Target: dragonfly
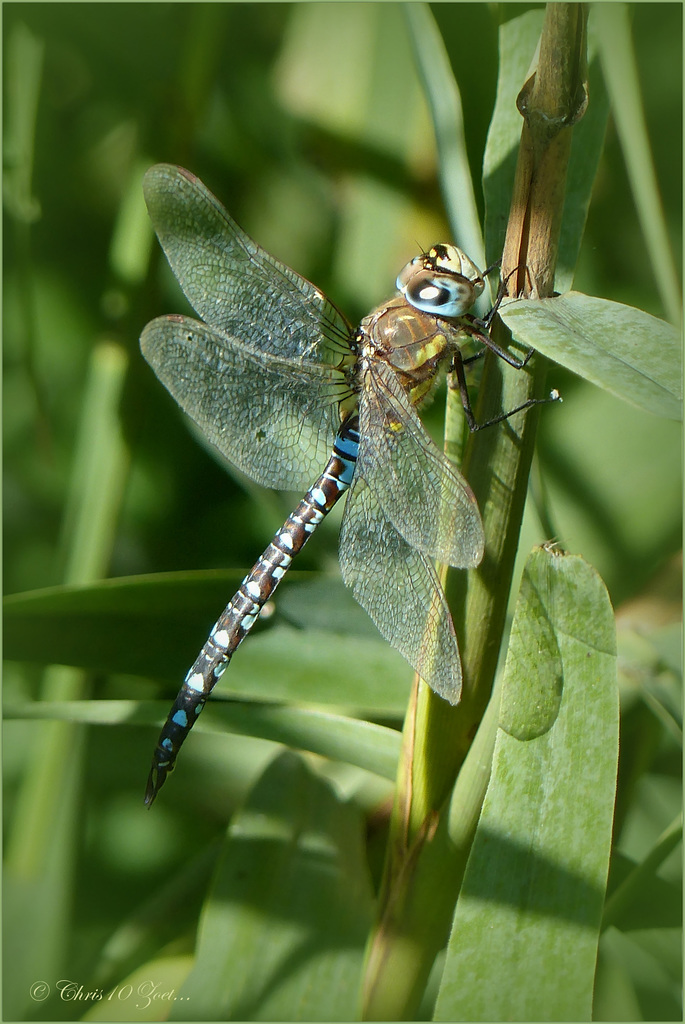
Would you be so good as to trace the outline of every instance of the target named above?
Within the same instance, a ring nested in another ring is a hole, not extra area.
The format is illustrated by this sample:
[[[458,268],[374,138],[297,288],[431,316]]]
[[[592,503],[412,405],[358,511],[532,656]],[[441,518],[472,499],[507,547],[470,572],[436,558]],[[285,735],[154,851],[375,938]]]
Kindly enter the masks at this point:
[[[229,601],[185,678],[155,748],[144,800],[149,807],[173,768],[181,746],[239,644],[247,636],[297,554],[343,494],[348,493],[340,529],[339,554],[342,579],[379,630],[438,695],[454,705],[460,699],[462,673],[456,634],[434,563],[466,569],[476,567],[484,555],[484,533],[476,500],[466,480],[430,438],[416,411],[432,391],[442,366],[455,372],[470,429],[491,424],[538,402],[535,398],[485,424],[476,424],[465,383],[462,346],[472,337],[519,368],[526,363],[496,345],[488,330],[503,291],[486,319],[468,312],[485,288],[485,276],[460,248],[440,243],[415,257],[398,273],[395,295],[378,306],[355,328],[322,291],[261,248],[233,220],[215,196],[191,172],[175,165],[157,164],[144,177],[144,195],[154,229],[171,268],[198,319],[175,314],[158,317],[146,326],[140,338],[142,353],[163,385],[222,455],[258,484],[282,490],[308,490]]]

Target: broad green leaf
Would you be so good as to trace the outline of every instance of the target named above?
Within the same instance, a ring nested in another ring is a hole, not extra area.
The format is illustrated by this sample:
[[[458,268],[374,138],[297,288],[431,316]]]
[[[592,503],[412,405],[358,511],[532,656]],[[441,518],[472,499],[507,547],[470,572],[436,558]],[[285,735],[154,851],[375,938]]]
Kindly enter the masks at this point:
[[[517,300],[501,305],[500,314],[516,341],[528,348],[533,348],[582,377],[646,411],[670,419],[682,419],[682,352],[679,333],[673,326],[636,308],[575,292],[569,292],[561,296],[539,300]]]
[[[10,660],[73,665],[99,671],[123,673],[169,681],[172,690],[181,683],[213,624],[242,579],[242,572],[174,573],[108,580],[89,587],[56,587],[5,598],[5,657]],[[338,580],[315,581],[310,574],[292,573],[283,584],[274,602],[277,612],[273,622],[258,624],[248,643],[241,646],[216,692],[260,700],[299,700],[401,715],[405,705],[412,675],[410,667],[379,635]],[[307,579],[300,608],[295,579]],[[354,671],[350,671],[349,648],[351,634],[355,645]]]
[[[522,580],[502,686],[501,715],[489,785],[458,902],[435,1014],[437,1020],[587,1020],[591,1019],[594,969],[610,851],[618,748],[618,704],[613,613],[600,577],[581,559],[538,549],[529,558]]]
[[[209,702],[193,730],[194,735],[204,732],[229,732],[278,742],[357,766],[391,780],[395,778],[401,735],[392,729],[362,720],[305,708],[277,706],[258,702],[244,703],[217,700]],[[169,702],[153,701],[100,700],[88,701],[37,702],[5,709],[6,719],[62,720],[99,725],[129,724],[162,726],[169,708]]]
[[[356,808],[338,798],[332,787],[293,755],[282,755],[268,767],[245,806],[233,820],[200,925],[195,966],[174,1007],[174,1019],[210,1020],[323,1021],[355,1019],[364,946],[371,919],[372,896],[363,843],[364,824]]]

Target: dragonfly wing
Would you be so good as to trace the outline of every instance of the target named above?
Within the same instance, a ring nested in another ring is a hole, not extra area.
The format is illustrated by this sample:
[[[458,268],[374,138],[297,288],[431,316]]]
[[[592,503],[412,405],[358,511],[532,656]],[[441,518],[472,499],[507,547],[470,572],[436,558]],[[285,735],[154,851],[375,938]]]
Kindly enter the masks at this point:
[[[171,267],[192,307],[204,321],[245,342],[251,348],[292,358],[298,357],[337,365],[350,354],[349,345],[352,329],[344,317],[319,289],[267,253],[243,232],[209,190],[190,172],[174,165],[158,164],[147,170],[143,185],[146,202],[153,225]]]
[[[461,666],[456,636],[446,599],[430,559],[407,543],[383,512],[373,492],[364,480],[355,478],[342,521],[340,539],[340,561],[343,580],[372,619],[379,631],[403,656],[435,692],[452,704],[458,703],[461,692]]]
[[[161,382],[217,449],[242,471],[262,485],[283,489],[307,489],[327,460],[340,422],[338,401],[350,392],[342,373],[329,366],[312,363],[300,364],[293,360],[249,350],[237,340],[198,321],[175,314],[157,318],[146,326],[141,336],[141,351]]]
[[[442,563],[463,568],[474,567],[480,563],[484,548],[483,528],[475,497],[463,477],[434,443],[421,423],[394,371],[385,362],[377,361],[366,370],[360,398],[360,427],[361,441],[357,473],[369,483],[386,515],[409,544]]]

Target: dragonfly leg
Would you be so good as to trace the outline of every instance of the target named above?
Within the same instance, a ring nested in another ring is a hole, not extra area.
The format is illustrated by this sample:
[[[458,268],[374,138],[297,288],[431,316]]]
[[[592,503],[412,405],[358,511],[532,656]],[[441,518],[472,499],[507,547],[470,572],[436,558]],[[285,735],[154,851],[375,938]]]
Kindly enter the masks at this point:
[[[528,363],[534,352],[533,348],[529,349],[522,359],[510,353],[496,342],[490,334],[490,327],[505,295],[508,281],[521,267],[516,267],[500,282],[494,304],[484,318],[480,318],[467,314],[463,317],[465,330],[474,340],[478,341],[495,354],[516,369],[521,369]],[[465,364],[472,362],[481,357],[484,353],[485,349],[475,355],[463,360]],[[502,261],[499,261],[485,272],[485,276]]]
[[[469,366],[479,360],[483,358],[487,350],[488,349],[483,348],[477,352],[467,357],[462,357],[462,362],[464,366]]]
[[[464,367],[480,359],[488,349],[515,369],[522,369],[527,365],[535,350],[531,347],[522,358],[514,355],[498,344],[489,333],[489,329],[504,296],[508,280],[520,268],[518,266],[500,283],[494,305],[485,318],[481,319],[468,315],[462,319],[469,321],[462,326],[469,336],[484,346],[480,351],[464,359],[460,352],[455,353],[452,368],[456,375],[457,383],[468,424],[471,432],[503,421],[516,413],[535,405],[562,400],[557,390],[552,390],[547,398],[533,398],[513,409],[481,424],[477,423],[473,414],[465,379]]]
[[[493,271],[501,267],[502,258],[500,258],[492,264],[483,272],[482,277],[485,278]]]
[[[522,264],[513,269],[504,280],[500,282],[494,304],[487,314],[482,319],[471,314],[467,314],[463,317],[470,322],[475,328],[485,332],[487,337],[490,338],[487,333],[506,293],[508,283],[510,279],[524,265]],[[487,340],[481,336],[480,340],[503,358],[509,362],[511,358],[504,354],[504,350],[500,349],[492,339]],[[485,278],[495,269],[501,266],[501,259],[490,266],[482,275]],[[534,350],[532,348],[521,365],[525,365]]]
[[[521,358],[509,352],[497,343],[486,330],[482,330],[480,326],[481,322],[474,319],[462,325],[462,329],[472,338],[484,346],[515,369],[521,369],[525,367],[535,351],[534,347],[529,349],[525,355]],[[484,354],[484,350],[462,362],[466,363],[473,362]]]
[[[547,398],[532,398],[512,409],[482,423],[478,423],[474,415],[467,386],[464,366],[467,362],[472,362],[483,354],[485,350],[465,360],[457,349],[454,355],[452,366],[453,373],[456,378],[456,386],[460,393],[462,404],[469,428],[472,433],[506,420],[515,414],[538,404],[546,404],[550,402],[563,401],[558,391],[552,390]],[[518,369],[523,368],[532,354],[532,349],[523,360],[512,364],[509,359],[505,360]],[[450,379],[450,387],[455,386]]]

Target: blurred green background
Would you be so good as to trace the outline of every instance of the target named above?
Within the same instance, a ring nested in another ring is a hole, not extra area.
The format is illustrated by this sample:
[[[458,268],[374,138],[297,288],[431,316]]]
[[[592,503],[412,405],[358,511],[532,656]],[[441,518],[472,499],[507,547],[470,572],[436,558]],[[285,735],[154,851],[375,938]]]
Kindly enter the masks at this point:
[[[148,228],[140,184],[145,167],[160,160],[185,165],[200,177],[259,244],[321,286],[354,321],[391,292],[397,270],[420,248],[450,237],[440,200],[432,130],[418,80],[402,11],[397,4],[9,4],[3,6],[5,93],[4,455],[5,593],[57,585],[68,575],[72,473],[90,358],[98,342],[111,341],[129,357],[121,401],[124,449],[111,490],[111,519],[95,573],[112,576],[223,566],[247,570],[291,507],[292,497],[247,488],[200,445],[139,354],[137,338],[148,319],[187,309]],[[541,417],[536,488],[559,542],[593,562],[605,579],[616,607],[638,599],[672,617],[678,600],[681,517],[680,425],[644,415],[553,367],[548,378],[565,399]],[[204,772],[200,748],[184,785],[176,778],[176,797],[144,816],[141,798],[155,731],[131,728],[91,728],[86,742],[87,788],[81,806],[68,934],[61,952],[72,971],[86,975],[106,938],[178,865],[206,855],[207,844],[224,827],[228,811],[270,754],[270,745],[235,738],[226,779]],[[610,121],[574,288],[665,315],[650,270],[616,132]],[[629,7],[648,127],[673,250],[681,253],[682,11],[679,4],[640,4]],[[478,197],[483,148],[496,91],[498,19],[521,13],[523,5],[464,4],[434,6],[461,90],[469,158]],[[5,824],[20,816],[27,759],[47,755],[33,723],[12,722],[5,733]],[[92,696],[138,698],[175,695],[148,680],[108,676],[90,681]],[[330,522],[302,556],[300,569],[335,565],[337,524]],[[39,668],[8,665],[4,693],[18,699],[42,692]],[[533,510],[524,523],[522,551],[547,537]],[[638,740],[644,759],[660,753],[658,736]],[[148,647],[152,665],[165,637],[153,636]],[[659,770],[672,774],[674,753],[669,747]],[[438,398],[428,416],[438,430],[442,404]],[[192,917],[191,901],[179,909],[181,929]],[[49,1005],[50,1015],[74,1013],[59,1003]],[[8,928],[4,948],[18,939]]]

